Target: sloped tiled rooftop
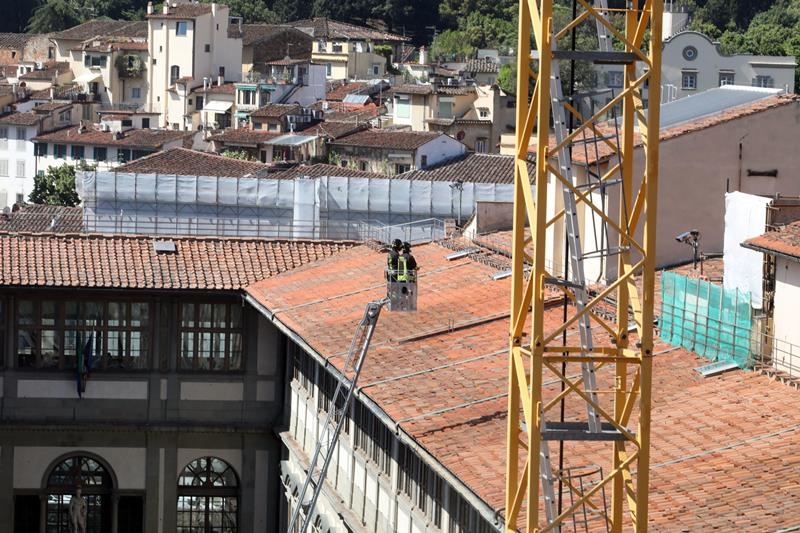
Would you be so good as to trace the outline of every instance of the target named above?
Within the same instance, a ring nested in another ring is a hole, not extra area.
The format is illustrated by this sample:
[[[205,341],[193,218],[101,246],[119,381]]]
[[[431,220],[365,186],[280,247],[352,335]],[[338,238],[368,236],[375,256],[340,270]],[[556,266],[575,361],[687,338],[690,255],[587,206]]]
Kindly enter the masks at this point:
[[[155,253],[153,237],[130,235],[18,233],[0,232],[0,286],[21,286],[146,289],[199,289],[238,290],[255,282],[352,247],[354,243],[341,241],[301,241],[208,237],[158,237],[174,241],[176,252]]]
[[[489,505],[500,511],[503,506],[506,416],[509,279],[491,281],[493,268],[468,257],[449,262],[444,257],[450,250],[437,243],[415,247],[414,253],[420,266],[418,312],[384,315],[378,326],[360,379],[361,393],[369,397],[406,432]],[[796,524],[800,503],[800,410],[800,392],[751,372],[737,370],[704,380],[692,369],[708,362],[684,350],[657,343],[654,360],[651,461],[650,524],[651,531],[763,531]],[[275,315],[275,319],[303,338],[318,355],[340,368],[365,304],[384,295],[383,268],[386,256],[363,246],[249,286],[246,292]],[[611,465],[611,450],[607,443],[567,443],[565,454],[565,466],[597,464],[607,472]],[[546,329],[559,324],[562,311],[558,304],[547,312]],[[599,388],[612,388],[612,376],[604,370],[597,370]],[[567,416],[580,416],[584,406],[567,403]],[[547,394],[556,395],[556,383],[547,377]],[[576,365],[570,365],[569,375],[580,373]],[[636,428],[636,415],[630,425]]]

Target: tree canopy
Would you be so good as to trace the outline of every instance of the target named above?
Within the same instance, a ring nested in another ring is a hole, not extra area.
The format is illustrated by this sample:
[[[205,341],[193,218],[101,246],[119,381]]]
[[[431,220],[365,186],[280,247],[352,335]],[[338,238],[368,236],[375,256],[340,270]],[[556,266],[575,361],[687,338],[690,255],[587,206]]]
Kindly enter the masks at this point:
[[[49,167],[45,173],[34,178],[34,187],[29,196],[29,201],[36,204],[43,204],[73,207],[79,205],[80,199],[76,191],[75,183],[76,175],[74,166],[65,163],[58,167]]]

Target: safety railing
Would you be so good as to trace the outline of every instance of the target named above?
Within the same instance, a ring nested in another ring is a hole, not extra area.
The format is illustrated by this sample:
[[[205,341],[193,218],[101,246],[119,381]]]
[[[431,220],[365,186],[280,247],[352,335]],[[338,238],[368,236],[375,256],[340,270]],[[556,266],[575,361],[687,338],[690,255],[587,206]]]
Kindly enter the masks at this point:
[[[372,240],[384,243],[389,243],[396,239],[414,244],[422,242],[428,242],[441,239],[446,236],[445,224],[443,220],[431,218],[421,220],[391,225],[385,224],[379,221],[365,221],[361,227],[361,232],[364,240]]]

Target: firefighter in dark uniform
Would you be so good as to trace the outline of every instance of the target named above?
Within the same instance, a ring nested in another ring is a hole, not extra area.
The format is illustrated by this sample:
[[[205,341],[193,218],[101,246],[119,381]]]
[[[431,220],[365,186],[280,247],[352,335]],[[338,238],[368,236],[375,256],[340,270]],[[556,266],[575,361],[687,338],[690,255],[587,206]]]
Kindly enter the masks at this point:
[[[402,249],[402,243],[399,239],[395,239],[389,249],[387,261],[387,281],[397,281],[397,276],[399,268],[399,260]]]
[[[397,277],[398,281],[416,281],[417,267],[417,263],[411,251],[411,245],[407,242],[402,242],[402,252],[399,257],[398,261],[399,267],[399,271]]]

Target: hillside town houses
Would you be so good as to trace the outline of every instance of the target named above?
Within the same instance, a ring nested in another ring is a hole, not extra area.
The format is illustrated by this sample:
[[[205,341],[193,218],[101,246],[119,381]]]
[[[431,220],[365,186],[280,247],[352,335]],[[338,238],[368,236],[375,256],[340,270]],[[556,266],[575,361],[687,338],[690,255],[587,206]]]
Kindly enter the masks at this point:
[[[380,243],[409,241],[422,265],[419,312],[376,332],[380,358],[366,368],[317,506],[316,531],[491,533],[503,531],[503,476],[494,458],[503,456],[505,359],[511,276],[515,173],[562,160],[536,161],[537,145],[515,147],[518,109],[506,75],[516,59],[504,50],[477,49],[470,57],[433,58],[430,43],[375,21],[361,24],[321,17],[272,24],[250,23],[224,3],[172,0],[148,3],[139,21],[96,18],[52,34],[0,34],[0,424],[0,467],[10,474],[0,480],[0,531],[66,533],[76,486],[88,497],[87,533],[197,532],[258,533],[286,530],[315,445],[341,375],[343,358],[364,302],[384,294],[386,257]],[[764,357],[752,368],[800,386],[800,339],[794,326],[800,289],[800,97],[794,93],[796,58],[723,54],[713,39],[688,29],[681,12],[667,10],[663,32],[663,104],[660,109],[660,176],[656,268],[676,273],[694,259],[685,241],[674,238],[692,229],[703,236],[695,258],[710,269],[691,278],[714,283],[714,264],[740,247],[750,253],[751,285],[764,289],[764,307],[748,309],[760,322]],[[570,153],[575,184],[603,208],[577,202],[573,224],[583,236],[585,278],[598,285],[615,283],[619,266],[604,215],[642,207],[613,188],[620,165],[607,147],[621,143],[614,109],[597,133],[604,141]],[[691,370],[702,363],[688,348],[664,348],[679,362],[657,358],[659,401],[690,411],[680,398],[683,387],[738,397],[751,404],[764,398],[791,420],[796,399],[756,380],[699,381]],[[553,276],[564,272],[569,259],[561,184],[552,186],[543,258]],[[575,106],[593,113],[623,89],[623,66],[601,61],[592,66],[599,89]],[[34,202],[57,169],[70,178],[44,192],[73,194],[70,207]],[[676,451],[664,448],[653,452],[665,479],[681,478]],[[716,452],[728,450],[738,430],[728,421],[715,437]],[[635,176],[644,173],[641,131],[630,144]],[[718,529],[716,503],[702,504],[705,529]],[[657,431],[678,431],[663,411],[652,420]],[[671,517],[668,498],[653,498],[657,516]],[[748,196],[738,218],[730,207],[733,193]],[[465,461],[460,449],[480,446],[480,462]],[[717,481],[729,488],[741,481],[735,472]],[[736,218],[753,222],[747,232],[736,230]],[[765,523],[752,522],[739,530],[762,530]],[[546,311],[561,315],[554,298]],[[740,438],[759,440],[754,428]],[[783,466],[765,462],[765,473]]]

